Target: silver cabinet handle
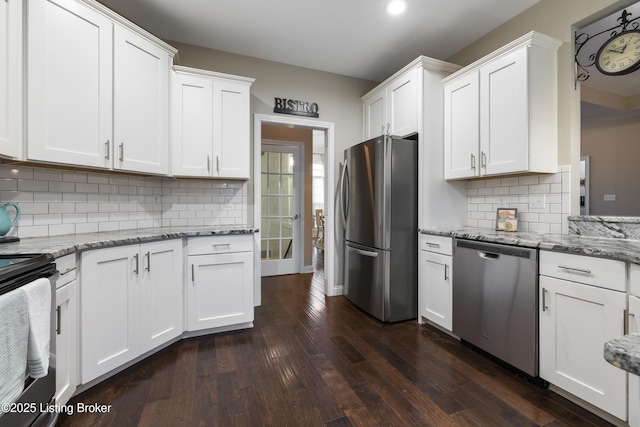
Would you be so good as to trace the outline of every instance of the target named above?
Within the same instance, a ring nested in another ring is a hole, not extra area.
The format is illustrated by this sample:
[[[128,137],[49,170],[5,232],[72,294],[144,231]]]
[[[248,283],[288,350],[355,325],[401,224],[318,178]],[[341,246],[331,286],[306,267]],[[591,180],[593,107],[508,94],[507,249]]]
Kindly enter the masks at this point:
[[[221,248],[224,247],[230,248],[231,246],[231,244],[229,243],[217,243],[219,244],[214,244],[211,246],[215,249]]]
[[[194,264],[191,264],[191,271],[192,281],[194,284],[195,280],[195,269]]]
[[[426,245],[430,247],[439,248],[440,248],[440,244],[436,243],[426,242]]]
[[[471,169],[474,170],[475,170],[476,166],[476,158],[474,154],[472,152],[470,156],[471,158]]]
[[[108,139],[105,143],[105,154],[104,158],[108,160],[110,157],[110,142]]]
[[[542,290],[542,310],[543,312],[547,310],[548,308],[546,301],[546,293],[548,292],[545,287]]]
[[[59,335],[61,334],[61,307],[59,304],[56,309],[56,334]]]
[[[150,252],[147,252],[146,254],[147,260],[147,264],[146,271],[150,272],[151,263],[150,262]]]
[[[207,171],[210,172],[211,170],[210,159],[210,155],[207,155]]]
[[[630,324],[633,318],[634,320],[635,318],[635,314],[628,311],[629,310],[624,310],[624,335],[628,335],[630,332]]]
[[[591,270],[567,266],[565,265],[559,265],[558,267],[562,269],[571,271],[576,272],[587,274],[591,274]]]
[[[122,162],[124,159],[124,145],[122,142],[119,146],[120,152],[119,160]]]
[[[444,264],[444,280],[447,281],[449,280],[448,264]]]
[[[134,272],[137,274],[139,274],[139,254],[135,254],[134,256],[135,262],[135,267]]]
[[[216,170],[219,174],[220,169],[219,160],[219,156],[216,156]]]
[[[481,156],[482,160],[481,167],[484,169],[486,169],[486,154],[483,150],[481,153]]]

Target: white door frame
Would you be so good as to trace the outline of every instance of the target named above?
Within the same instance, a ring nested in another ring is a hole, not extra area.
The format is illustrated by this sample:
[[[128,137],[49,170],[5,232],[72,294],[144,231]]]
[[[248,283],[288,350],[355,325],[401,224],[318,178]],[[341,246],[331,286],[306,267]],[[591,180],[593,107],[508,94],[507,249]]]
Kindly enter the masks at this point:
[[[335,257],[334,216],[335,167],[334,160],[335,136],[335,127],[334,123],[302,118],[259,114],[254,114],[254,166],[253,170],[254,182],[254,193],[253,197],[254,213],[254,227],[258,228],[261,220],[261,188],[257,180],[260,176],[261,165],[260,161],[262,134],[262,124],[287,125],[300,128],[305,128],[325,131],[325,184],[326,188],[325,195],[325,258],[324,262],[325,272],[325,294],[329,296],[339,295],[341,292],[335,284]],[[254,259],[255,275],[254,301],[256,306],[261,305],[261,281],[260,232],[255,234],[255,255]]]
[[[292,224],[296,230],[293,234],[294,248],[294,254],[293,261],[295,265],[296,273],[304,273],[304,233],[305,219],[304,221],[305,197],[304,192],[305,168],[304,160],[305,158],[305,147],[303,143],[290,141],[274,140],[263,140],[260,145],[265,144],[269,146],[284,147],[292,147],[292,150],[297,152],[298,159],[295,159],[300,163],[296,166],[299,170],[298,174],[294,171],[294,204],[294,215],[298,214],[298,219],[294,220]],[[258,184],[258,180],[256,180],[256,185]],[[262,234],[262,229],[259,233]]]

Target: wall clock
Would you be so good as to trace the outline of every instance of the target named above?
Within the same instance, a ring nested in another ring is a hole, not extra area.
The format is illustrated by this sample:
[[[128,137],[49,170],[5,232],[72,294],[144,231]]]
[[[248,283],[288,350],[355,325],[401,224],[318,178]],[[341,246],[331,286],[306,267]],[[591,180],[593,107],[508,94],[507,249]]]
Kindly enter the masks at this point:
[[[629,30],[616,35],[612,37],[602,45],[596,55],[595,65],[604,75],[622,75],[630,73],[634,71],[640,67],[640,30]]]

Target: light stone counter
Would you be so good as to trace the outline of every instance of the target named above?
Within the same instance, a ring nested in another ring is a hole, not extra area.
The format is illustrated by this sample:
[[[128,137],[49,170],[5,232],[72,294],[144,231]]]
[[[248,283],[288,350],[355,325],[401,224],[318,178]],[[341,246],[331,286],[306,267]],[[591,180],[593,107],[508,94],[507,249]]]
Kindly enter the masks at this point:
[[[544,250],[605,258],[630,262],[640,264],[640,240],[623,239],[557,234],[545,234],[521,232],[511,232],[497,231],[485,228],[461,227],[456,228],[439,227],[418,230],[422,233],[487,242],[519,246]]]
[[[257,229],[244,226],[239,227],[235,226],[221,227],[207,226],[209,227],[165,227],[104,232],[21,239],[19,242],[0,244],[0,254],[50,253],[56,258],[69,254],[86,250],[134,244],[186,237],[238,234],[255,234]]]
[[[636,375],[640,375],[640,333],[632,333],[606,342],[604,348],[604,356],[607,361],[613,365]]]

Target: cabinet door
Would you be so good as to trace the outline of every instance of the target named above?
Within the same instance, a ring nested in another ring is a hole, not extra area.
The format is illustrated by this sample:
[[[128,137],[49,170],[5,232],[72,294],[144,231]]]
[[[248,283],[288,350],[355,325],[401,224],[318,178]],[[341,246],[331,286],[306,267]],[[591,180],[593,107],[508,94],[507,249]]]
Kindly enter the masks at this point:
[[[444,141],[445,165],[444,169],[445,179],[469,178],[479,175],[480,165],[478,155],[480,123],[479,112],[479,90],[478,73],[474,72],[447,83],[444,88]]]
[[[182,251],[182,240],[177,239],[164,242],[149,243],[141,245],[140,257],[142,263],[141,278],[141,338],[143,345],[142,352],[150,350],[180,335],[183,331],[183,289],[182,282],[183,274]]]
[[[387,127],[386,94],[386,88],[382,88],[364,101],[364,120],[365,132],[364,139],[367,140],[377,137],[386,133]]]
[[[172,144],[172,174],[181,176],[208,177],[212,175],[213,147],[213,83],[211,79],[177,73],[174,76],[172,98],[173,107],[172,112],[173,133]]]
[[[58,324],[56,326],[56,392],[55,399],[57,405],[65,405],[75,392],[78,383],[77,379],[78,361],[78,330],[77,307],[77,283],[75,280],[56,290],[56,299]]]
[[[86,383],[140,355],[139,321],[140,311],[139,307],[140,293],[136,277],[141,267],[138,251],[139,246],[135,245],[82,252],[81,265],[81,281],[82,285],[81,300],[81,382]]]
[[[421,316],[441,326],[450,332],[452,328],[452,257],[431,252],[424,251],[420,251],[419,257],[420,261],[419,270],[419,300],[420,304],[419,311]]]
[[[192,331],[196,330],[228,326],[253,321],[253,252],[248,252],[222,254],[189,256],[189,268],[190,282],[186,284],[188,303],[188,330]]]
[[[103,168],[110,165],[109,150],[112,132],[112,24],[110,20],[77,0],[28,0],[28,65],[27,79],[28,87],[27,116],[28,127],[27,158],[31,160]]]
[[[0,54],[0,156],[12,158],[20,158],[22,116],[22,17],[23,4],[21,0],[0,2]]]
[[[624,335],[622,319],[626,303],[626,293],[618,292],[540,275],[540,309],[539,313],[540,355],[540,376],[551,383],[611,414],[623,420],[627,418],[626,401],[626,373],[608,363],[603,356],[604,343],[609,340]]]
[[[115,26],[114,41],[114,168],[130,171],[160,174],[168,174],[168,136],[169,122],[168,103],[170,55],[161,48],[124,27]]]
[[[250,91],[249,86],[230,82],[214,81],[214,122],[213,126],[214,138],[214,152],[215,158],[213,176],[227,178],[241,178],[248,179],[250,175],[250,125],[249,121],[250,113]]]
[[[387,91],[388,97],[388,115],[390,127],[389,133],[393,135],[404,136],[417,132],[418,128],[418,99],[417,70],[414,69],[407,72],[390,83]]]
[[[529,103],[527,61],[527,48],[522,48],[486,64],[480,70],[480,91],[481,95],[480,114],[480,140],[482,175],[501,174],[528,170],[529,146]]]

